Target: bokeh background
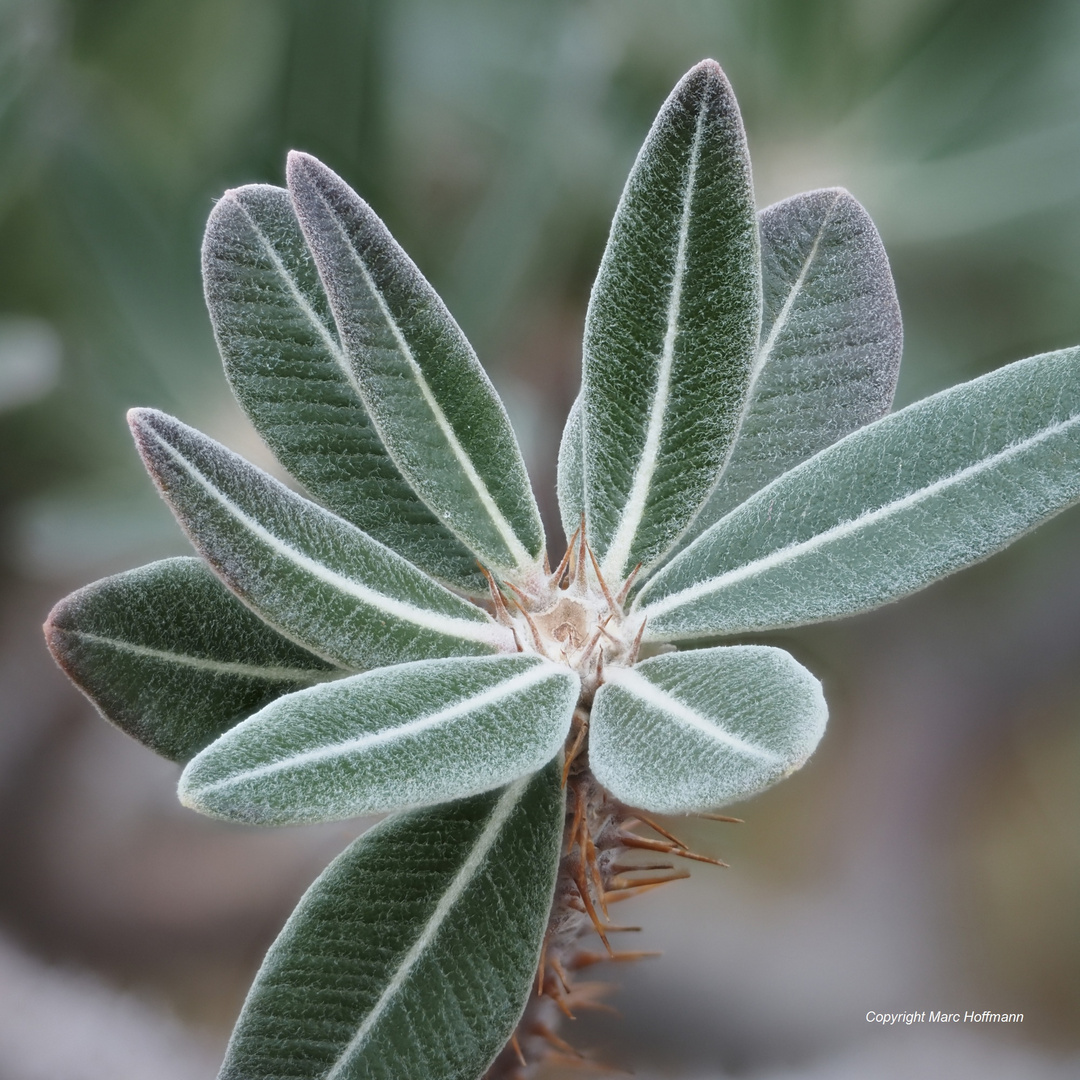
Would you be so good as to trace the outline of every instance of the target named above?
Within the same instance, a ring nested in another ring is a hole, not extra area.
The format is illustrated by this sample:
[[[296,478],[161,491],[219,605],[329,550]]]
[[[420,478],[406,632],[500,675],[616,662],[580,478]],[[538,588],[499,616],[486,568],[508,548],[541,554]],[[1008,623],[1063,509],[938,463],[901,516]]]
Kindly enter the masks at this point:
[[[178,770],[109,728],[50,663],[38,628],[55,599],[96,577],[187,549],[136,460],[122,416],[132,404],[165,408],[265,465],[268,457],[228,396],[201,297],[197,251],[213,198],[241,182],[283,182],[284,153],[295,146],[320,156],[372,202],[454,311],[509,405],[558,548],[553,492],[557,435],[577,388],[584,306],[622,182],[655,111],[681,73],[704,55],[719,59],[736,88],[747,124],[760,205],[814,186],[844,184],[870,209],[890,253],[906,325],[900,405],[1019,357],[1080,342],[1080,4],[1063,0],[0,0],[0,1075],[8,1080],[209,1079],[258,961],[302,890],[364,823],[275,831],[222,827],[181,810],[172,792]],[[617,972],[622,1019],[579,1020],[573,1041],[638,1074],[679,1077],[1065,1077],[1080,1071],[1080,513],[1073,509],[1005,553],[905,602],[860,618],[775,637],[826,681],[831,728],[813,762],[791,781],[739,808],[746,825],[686,824],[685,838],[732,863],[627,906],[646,946],[666,955]],[[879,1029],[864,1021],[867,1010],[1023,1011],[1022,1026]]]

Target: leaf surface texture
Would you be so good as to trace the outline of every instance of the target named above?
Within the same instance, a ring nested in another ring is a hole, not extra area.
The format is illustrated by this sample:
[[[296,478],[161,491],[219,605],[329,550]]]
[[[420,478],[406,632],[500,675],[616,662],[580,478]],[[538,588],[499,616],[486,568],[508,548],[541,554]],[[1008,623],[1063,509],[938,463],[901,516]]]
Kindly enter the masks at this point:
[[[435,513],[490,569],[527,572],[542,562],[543,530],[525,467],[505,410],[464,335],[429,284],[368,205],[335,174],[312,157],[294,152],[289,158],[288,179],[297,214],[322,278],[355,379],[367,410],[399,470]]]
[[[80,589],[56,605],[46,625],[46,638],[56,660],[109,720],[159,754],[183,763],[236,724],[282,694],[341,676],[346,673],[280,635],[243,605],[198,558],[173,558],[109,577]]]
[[[219,1080],[477,1080],[508,1040],[530,993],[553,895],[565,814],[558,762],[532,776],[485,795],[392,817],[362,836],[315,881],[271,948],[251,990],[230,1044]]]
[[[281,698],[215,742],[187,766],[180,782],[181,802],[209,815],[262,824],[283,824],[332,820],[447,801],[485,791],[541,768],[558,753],[567,735],[580,684],[574,671],[536,656],[519,656],[429,660],[383,668]]]
[[[584,509],[584,482],[581,405],[580,394],[571,406],[561,437],[557,462],[557,495],[563,529],[568,540],[580,526],[582,513]]]
[[[712,526],[646,585],[635,603],[647,619],[646,638],[665,640],[784,627],[853,614],[898,599],[996,551],[1080,498],[1080,349],[1072,348],[1020,361],[916,403],[855,432],[784,475]]]
[[[400,474],[366,412],[354,373],[342,347],[326,297],[286,190],[266,185],[250,185],[226,192],[210,214],[202,250],[204,291],[227,376],[242,407],[284,466],[323,504],[432,575],[473,592],[486,591],[473,555],[435,516]]]
[[[708,494],[736,430],[759,337],[761,303],[758,234],[744,130],[732,91],[716,62],[706,61],[691,70],[678,84],[660,112],[635,163],[617,209],[587,313],[583,357],[582,410],[585,503],[589,540],[609,581],[622,579],[639,561],[648,569],[664,555]]]
[[[598,780],[619,799],[633,806],[659,813],[689,813],[744,798],[768,786],[800,767],[816,746],[824,731],[828,711],[819,681],[786,652],[774,647],[744,645],[696,650],[653,657],[632,668],[612,668],[596,695],[590,725],[590,765]]]
[[[326,658],[354,669],[449,655],[478,655],[513,648],[500,628],[483,611],[440,586],[421,571],[344,520],[311,503],[198,431],[154,410],[133,410],[129,417],[144,462],[185,531],[226,583],[272,625]]]
[[[902,324],[890,267],[877,231],[865,210],[842,188],[801,194],[762,210],[758,216],[761,240],[764,307],[761,340],[752,371],[750,390],[736,438],[711,496],[680,541],[681,547],[776,477],[847,434],[883,416],[892,405],[902,352]]]

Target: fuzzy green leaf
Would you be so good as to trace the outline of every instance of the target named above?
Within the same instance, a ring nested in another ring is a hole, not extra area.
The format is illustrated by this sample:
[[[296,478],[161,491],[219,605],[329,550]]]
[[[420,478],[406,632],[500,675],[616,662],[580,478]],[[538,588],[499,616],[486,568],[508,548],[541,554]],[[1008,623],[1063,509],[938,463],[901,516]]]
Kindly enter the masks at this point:
[[[567,735],[581,684],[572,670],[536,656],[427,660],[385,668],[282,697],[215,742],[189,764],[180,781],[180,801],[196,810],[218,817],[261,824],[284,824],[333,820],[442,802],[483,792],[540,769],[557,754]]]
[[[225,192],[208,219],[202,253],[204,292],[228,379],[242,407],[284,466],[323,504],[432,575],[473,593],[487,592],[473,555],[428,509],[396,468],[365,410],[354,373],[341,347],[326,297],[286,190],[266,185],[251,185]]]
[[[544,540],[542,526],[521,455],[503,406],[469,344],[440,299],[369,206],[336,175],[312,157],[294,152],[289,157],[288,180],[298,217],[320,273],[364,405],[396,465],[428,506],[490,569],[524,572],[532,571],[542,559]]]
[[[827,708],[819,681],[783,649],[745,645],[662,655],[647,660],[633,668],[610,668],[595,697],[590,726],[590,765],[597,779],[615,796],[629,805],[659,813],[689,813],[744,798],[778,781],[802,765],[815,748],[825,730]]]
[[[246,717],[279,696],[346,674],[278,634],[250,611],[196,558],[173,558],[107,578],[80,589],[55,605],[45,626],[46,640],[57,662],[109,720],[160,755],[183,763]]]
[[[580,394],[572,405],[566,420],[560,443],[557,464],[557,495],[563,529],[568,540],[580,526],[581,516],[584,509],[584,488],[581,401]]]
[[[145,464],[188,536],[227,584],[272,625],[327,659],[357,669],[442,656],[487,654],[515,650],[511,637],[483,611],[440,586],[415,567],[350,524],[305,499],[203,434],[156,410],[132,410],[128,417]]]
[[[528,1000],[553,897],[565,815],[558,762],[495,793],[392,817],[369,831],[333,862],[308,891],[265,958],[232,1037],[219,1080],[478,1080],[509,1038]]]
[[[771,480],[847,434],[883,416],[892,405],[902,352],[902,324],[890,267],[878,234],[867,212],[843,189],[828,189],[795,196],[759,212],[764,303],[761,339],[751,378],[751,387],[737,436],[710,497],[678,544],[682,547]]]
[[[664,555],[707,496],[736,431],[759,338],[761,298],[758,234],[745,136],[734,94],[717,64],[706,60],[683,77],[661,110],[634,165],[619,204],[588,309],[584,339],[582,408],[585,500],[589,540],[609,581],[620,580],[640,561],[647,569]]]
[[[665,640],[784,627],[852,614],[895,600],[994,552],[1080,498],[1080,347],[1025,359],[924,400],[859,430],[782,476],[704,533],[645,586],[635,603],[647,620],[646,639]]]

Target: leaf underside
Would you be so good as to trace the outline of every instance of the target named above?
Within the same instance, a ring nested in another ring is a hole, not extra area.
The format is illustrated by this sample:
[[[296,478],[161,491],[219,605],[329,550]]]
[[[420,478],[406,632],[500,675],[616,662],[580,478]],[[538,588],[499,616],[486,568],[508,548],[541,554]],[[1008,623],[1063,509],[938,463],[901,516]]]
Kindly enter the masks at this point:
[[[801,766],[816,746],[824,731],[828,711],[819,681],[785,651],[771,647],[746,645],[696,650],[653,657],[630,669],[614,669],[596,695],[590,723],[590,765],[598,780],[618,798],[632,806],[658,813],[690,813],[753,795]]]
[[[557,754],[566,737],[580,688],[575,672],[534,655],[420,661],[384,668],[280,698],[214,743],[188,765],[180,781],[180,801],[203,813],[232,820],[274,825],[333,820],[448,801],[486,791],[541,768]]]
[[[336,175],[312,157],[294,152],[289,157],[288,180],[298,217],[327,294],[345,351],[366,409],[399,469],[427,504],[488,568],[526,573],[541,562],[545,537],[522,458],[504,408],[466,339],[439,298],[369,206]]]
[[[219,1080],[343,1080],[347,1077],[392,1080],[477,1080],[505,1044],[520,1016],[530,992],[553,895],[565,814],[558,761],[539,773],[491,793],[390,818],[361,837],[321,875],[302,900],[264,960],[232,1037]]]
[[[671,640],[791,626],[858,613],[904,596],[991,554],[1080,498],[1080,347],[1025,359],[909,406],[851,434],[784,475],[715,524],[652,579],[639,594],[635,605],[647,620],[646,639]]]
[[[761,300],[758,235],[743,126],[731,88],[715,62],[705,61],[682,79],[660,112],[632,170],[616,213],[587,314],[583,358],[582,409],[585,505],[589,540],[609,581],[623,578],[639,561],[649,568],[664,555],[709,492],[735,431],[759,337]]]
[[[285,468],[321,503],[432,575],[474,594],[487,592],[473,555],[430,511],[397,469],[366,413],[354,374],[341,346],[330,308],[286,190],[266,185],[250,185],[224,193],[208,219],[202,254],[205,296],[229,382],[242,407]]]
[[[482,610],[443,588],[415,567],[350,524],[305,499],[196,430],[153,410],[133,410],[129,418],[144,462],[185,531],[225,582],[273,626],[323,657],[356,670],[417,659],[493,653],[506,635]]]
[[[184,763],[228,729],[279,696],[344,675],[342,671],[278,634],[250,611],[197,558],[174,558],[122,573],[88,585],[56,604],[45,626],[47,642],[58,663],[110,721],[162,756]]]

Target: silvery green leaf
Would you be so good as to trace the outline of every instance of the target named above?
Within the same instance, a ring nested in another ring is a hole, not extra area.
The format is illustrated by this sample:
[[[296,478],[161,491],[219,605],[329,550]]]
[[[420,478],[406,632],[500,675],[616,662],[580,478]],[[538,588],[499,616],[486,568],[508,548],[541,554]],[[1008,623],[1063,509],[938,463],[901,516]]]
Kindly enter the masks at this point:
[[[869,215],[846,190],[828,189],[792,197],[759,212],[764,304],[761,343],[754,362],[750,389],[739,430],[711,496],[679,543],[683,546],[771,480],[847,434],[883,416],[891,407],[902,351],[902,323],[887,256]]]
[[[289,156],[288,181],[298,217],[322,279],[364,405],[395,464],[427,505],[489,568],[522,573],[536,569],[543,556],[543,530],[522,457],[501,402],[468,343],[441,300],[368,205],[336,175],[312,157],[294,152]]]
[[[539,773],[494,792],[393,817],[372,828],[334,861],[309,889],[266,956],[233,1033],[219,1080],[406,1080],[478,1080],[511,1035],[530,995],[552,900],[564,826],[565,806],[557,761]]]
[[[246,717],[279,696],[346,674],[278,634],[250,611],[196,558],[173,558],[107,578],[80,589],[57,604],[45,625],[47,642],[58,663],[110,721],[164,757],[183,762]]]
[[[758,234],[744,131],[734,95],[718,65],[706,60],[684,76],[663,106],[634,165],[619,204],[588,308],[583,355],[583,429],[585,505],[589,540],[609,581],[621,579],[640,561],[647,569],[664,555],[707,496],[736,431],[759,338],[761,298]]]
[[[480,793],[538,770],[555,757],[566,738],[581,685],[574,671],[534,655],[428,660],[392,666],[291,694],[279,699],[213,743],[188,765],[180,779],[181,802],[211,816],[260,824],[284,824],[333,820],[436,803]]]
[[[659,813],[689,813],[747,797],[797,770],[815,749],[825,729],[827,708],[819,681],[787,652],[773,647],[743,645],[658,655],[631,668],[609,668],[595,697],[590,724],[590,767],[600,783],[619,799],[635,807]]]
[[[357,669],[432,657],[516,651],[509,631],[497,626],[485,612],[443,588],[401,557],[376,542],[354,526],[305,499],[203,434],[156,410],[137,409],[128,416],[145,464],[188,536],[225,582],[272,626],[327,659]]]
[[[206,299],[229,381],[243,408],[283,465],[322,503],[422,569],[467,591],[487,592],[472,553],[433,515],[397,470],[366,413],[352,368],[341,346],[327,301],[286,190],[266,185],[251,185],[225,192],[210,215],[201,254]]]
[[[647,620],[645,639],[666,640],[783,627],[853,614],[898,599],[995,552],[1080,497],[1080,347],[1022,360],[931,397],[858,430],[782,476],[705,532],[646,585],[635,604]]]
[[[568,540],[580,526],[582,513],[584,509],[584,489],[581,402],[580,394],[575,400],[568,414],[560,442],[557,464],[557,495],[563,529]]]

